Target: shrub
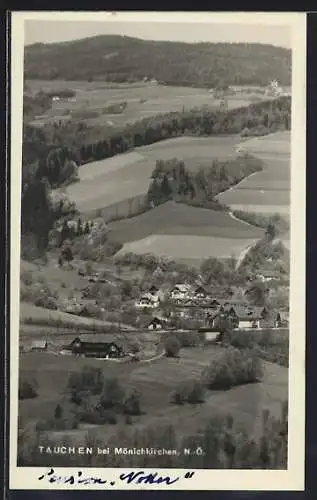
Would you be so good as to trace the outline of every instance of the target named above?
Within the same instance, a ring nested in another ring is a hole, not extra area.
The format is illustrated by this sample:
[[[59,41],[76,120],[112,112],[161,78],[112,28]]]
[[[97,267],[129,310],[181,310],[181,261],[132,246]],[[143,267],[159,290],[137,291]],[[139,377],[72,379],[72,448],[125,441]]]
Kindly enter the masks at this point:
[[[199,381],[198,380],[194,380],[191,384],[191,385],[187,400],[189,404],[194,404],[203,403],[204,401],[204,388],[203,384]]]
[[[131,425],[133,422],[131,415],[127,414],[125,418],[125,422],[127,425]]]
[[[172,397],[172,402],[179,405],[182,405],[186,403],[193,404],[204,403],[204,387],[201,381],[197,380],[193,380],[191,381],[187,381],[179,385],[179,387],[173,392]]]
[[[89,392],[94,395],[99,395],[102,391],[104,382],[104,378],[101,369],[96,367],[84,366],[80,372],[74,372],[70,374],[68,381],[68,388],[72,395],[77,394],[83,392]]]
[[[26,379],[20,378],[19,381],[18,396],[19,400],[30,399],[37,397],[38,393],[38,384],[36,380],[34,379]]]
[[[219,358],[212,362],[208,368],[203,372],[203,379],[209,389],[221,390],[221,389],[225,390],[238,385],[259,381],[263,375],[261,360],[255,351],[247,349],[242,351],[235,348],[228,348]]]
[[[173,335],[169,335],[171,336],[167,337],[164,344],[166,356],[169,357],[177,357],[178,354],[180,349],[180,344],[177,338],[177,336]]]
[[[100,399],[100,406],[105,409],[110,409],[114,408],[121,407],[124,399],[125,393],[124,395],[124,390],[121,386],[117,378],[112,378],[105,381],[103,392]]]
[[[251,349],[256,345],[257,336],[258,334],[253,332],[243,331],[232,331],[231,333],[230,331],[230,335],[228,338],[228,343],[234,347],[240,349],[248,348]]]
[[[193,347],[199,345],[201,342],[201,338],[197,332],[184,332],[177,334],[177,338],[180,345],[180,347]]]
[[[58,308],[56,298],[44,295],[41,297],[37,297],[34,302],[34,305],[38,307],[41,307],[52,310],[57,310]]]
[[[21,271],[21,279],[22,283],[28,286],[29,286],[33,284],[33,279],[32,272],[30,271]]]
[[[127,397],[124,402],[123,405],[123,410],[124,414],[132,416],[136,415],[136,416],[141,414],[140,396],[140,392],[136,390],[133,390]]]

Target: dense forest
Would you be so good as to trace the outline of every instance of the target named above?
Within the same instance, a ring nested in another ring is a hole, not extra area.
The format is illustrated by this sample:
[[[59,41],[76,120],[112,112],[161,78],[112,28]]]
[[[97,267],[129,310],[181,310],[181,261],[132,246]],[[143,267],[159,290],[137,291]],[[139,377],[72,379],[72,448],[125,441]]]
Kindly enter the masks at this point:
[[[49,80],[55,79],[121,82],[134,82],[146,78],[155,79],[160,83],[171,85],[183,85],[205,87],[225,87],[229,85],[267,85],[272,78],[278,79],[282,85],[291,85],[291,50],[269,45],[238,43],[190,43],[159,41],[150,41],[118,35],[103,35],[69,42],[48,44],[38,43],[25,47],[25,78]]]
[[[22,205],[22,234],[35,232],[39,246],[45,247],[47,236],[60,212],[61,207],[53,208],[46,196],[50,189],[62,186],[77,180],[77,167],[85,163],[110,157],[131,150],[135,147],[154,143],[166,139],[186,134],[191,135],[204,136],[220,134],[240,133],[246,129],[250,130],[265,129],[262,133],[283,129],[290,130],[291,118],[291,98],[281,97],[272,101],[263,102],[227,111],[198,109],[187,112],[168,113],[144,119],[111,134],[100,127],[89,127],[82,123],[77,123],[48,125],[40,129],[25,123],[23,132]],[[196,196],[191,199],[194,204]]]

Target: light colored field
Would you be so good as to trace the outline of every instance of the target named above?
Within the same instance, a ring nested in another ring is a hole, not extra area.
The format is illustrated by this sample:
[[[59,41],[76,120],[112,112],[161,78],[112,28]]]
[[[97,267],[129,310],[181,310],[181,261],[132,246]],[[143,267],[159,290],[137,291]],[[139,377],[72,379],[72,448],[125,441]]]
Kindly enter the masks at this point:
[[[218,196],[219,201],[225,203],[235,210],[247,210],[255,212],[289,214],[290,208],[290,194],[291,188],[290,177],[291,173],[290,162],[290,132],[279,132],[258,138],[253,138],[242,143],[242,145],[255,155],[264,160],[265,164],[264,171],[256,173],[245,179],[237,185]]]
[[[178,237],[182,237],[188,235],[210,237],[237,239],[241,239],[260,238],[263,234],[263,230],[251,226],[235,219],[225,212],[217,211],[189,206],[172,202],[168,202],[138,216],[128,219],[116,222],[110,223],[110,237],[116,241],[129,242],[149,237],[154,231],[155,234],[174,235]]]
[[[235,146],[240,140],[239,135],[229,137],[219,137],[205,138],[185,137],[168,140],[148,146],[138,148],[133,152],[120,155],[100,161],[87,164],[79,169],[80,182],[70,185],[67,190],[71,198],[75,201],[78,208],[83,212],[87,212],[109,206],[135,196],[139,196],[147,192],[150,182],[150,178],[155,165],[155,161],[159,159],[166,159],[177,158],[185,160],[185,164],[192,170],[197,170],[201,165],[210,166],[213,159],[229,159],[235,156]]]
[[[151,253],[163,257],[167,257],[176,260],[190,261],[199,263],[203,259],[211,257],[226,258],[233,256],[238,256],[244,248],[254,243],[256,239],[236,238],[229,238],[188,235],[158,235],[154,234],[143,239],[124,244],[123,248],[119,251],[118,255],[130,252],[138,254]]]
[[[159,85],[133,84],[111,85],[100,82],[74,82],[56,81],[52,82],[38,81],[26,81],[32,92],[37,92],[42,89],[48,91],[66,89],[72,89],[76,91],[75,101],[69,100],[54,102],[52,110],[46,113],[44,118],[38,117],[32,124],[41,125],[63,115],[67,110],[74,111],[96,111],[101,114],[97,117],[85,119],[86,123],[90,125],[106,125],[110,120],[114,127],[121,127],[128,123],[132,123],[143,118],[169,112],[187,110],[197,107],[205,106],[219,108],[221,100],[215,100],[207,89],[184,87],[175,87]],[[250,105],[254,96],[239,94],[228,99],[228,107],[233,108]],[[126,101],[128,105],[122,114],[102,114],[101,110],[110,105]]]
[[[54,324],[58,324],[62,327],[64,322],[66,328],[68,324],[74,327],[91,328],[95,327],[99,330],[109,325],[111,323],[78,316],[59,311],[45,309],[41,307],[37,307],[32,304],[22,302],[20,305],[20,322],[23,323],[31,318],[36,325],[36,323],[50,326],[54,326]]]

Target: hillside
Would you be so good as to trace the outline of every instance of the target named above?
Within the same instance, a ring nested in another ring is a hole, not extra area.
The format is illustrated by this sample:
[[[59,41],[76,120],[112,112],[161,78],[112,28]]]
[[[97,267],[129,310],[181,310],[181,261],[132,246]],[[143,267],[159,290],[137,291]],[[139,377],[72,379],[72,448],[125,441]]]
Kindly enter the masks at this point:
[[[127,242],[145,238],[153,234],[189,235],[238,238],[258,238],[262,236],[263,231],[232,218],[228,213],[224,212],[188,206],[184,204],[176,204],[172,202],[168,202],[138,216],[116,222],[110,223],[110,238],[116,241]]]
[[[25,48],[25,78],[49,80],[53,79],[80,80],[99,80],[117,82],[133,82],[146,78],[155,78],[158,82],[170,85],[183,85],[208,87],[251,84],[266,85],[270,79],[277,78],[283,86],[291,83],[291,51],[270,45],[233,43],[202,43],[190,44],[179,42],[149,41],[123,36],[104,35],[70,42],[47,44],[38,43]]]

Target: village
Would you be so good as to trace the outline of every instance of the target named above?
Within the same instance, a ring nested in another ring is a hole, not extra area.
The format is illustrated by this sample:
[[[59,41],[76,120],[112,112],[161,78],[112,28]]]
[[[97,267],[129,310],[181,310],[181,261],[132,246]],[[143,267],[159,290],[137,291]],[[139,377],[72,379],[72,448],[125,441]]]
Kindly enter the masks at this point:
[[[198,335],[203,334],[205,341],[220,342],[225,331],[245,331],[254,332],[267,329],[274,330],[288,329],[289,323],[289,311],[287,307],[274,308],[263,305],[250,303],[248,297],[254,286],[253,282],[258,283],[269,293],[269,285],[280,280],[278,273],[263,270],[252,278],[248,278],[247,282],[248,286],[244,289],[239,289],[239,297],[230,289],[222,289],[197,283],[177,283],[171,286],[163,283],[161,286],[151,285],[137,298],[124,301],[120,307],[119,315],[124,311],[134,311],[134,324],[130,326],[118,324],[113,324],[115,337],[120,337],[120,333],[129,327],[129,336],[140,332],[154,331],[163,337],[173,332],[190,332]],[[109,358],[120,358],[127,354],[135,360],[139,359],[131,349],[125,350],[120,343],[102,341],[103,337],[108,337],[109,331],[105,336],[93,332],[87,335],[77,335],[68,345],[63,345],[60,354],[70,354],[88,357]],[[89,283],[81,290],[82,300],[75,299],[66,301],[66,305],[59,307],[64,311],[77,317],[86,315],[85,310],[89,304],[102,314],[105,310],[100,301],[85,297],[89,294],[89,287],[96,286],[103,287],[108,281],[98,272],[84,276],[80,268],[77,273]],[[47,351],[48,343],[46,339],[33,341],[30,347],[30,351]]]

